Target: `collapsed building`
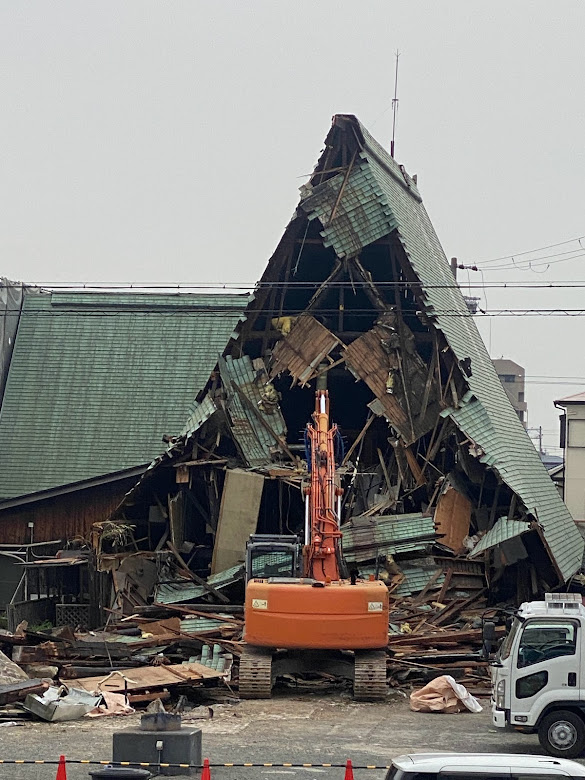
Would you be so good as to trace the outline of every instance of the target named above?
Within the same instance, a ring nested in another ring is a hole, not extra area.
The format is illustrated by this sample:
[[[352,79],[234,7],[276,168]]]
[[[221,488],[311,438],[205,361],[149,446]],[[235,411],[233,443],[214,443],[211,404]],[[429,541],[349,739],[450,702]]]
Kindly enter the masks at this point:
[[[303,430],[313,411],[315,386],[328,387],[333,418],[345,438],[337,459],[343,482],[342,524],[344,557],[362,573],[384,577],[394,595],[415,595],[439,587],[439,603],[450,594],[465,602],[521,601],[564,585],[581,566],[584,543],[501,384],[424,207],[416,182],[375,140],[353,115],[336,115],[313,174],[301,190],[300,201],[238,325],[180,433],[140,477],[105,523],[96,526],[93,541],[102,569],[113,573],[116,609],[128,614],[150,605],[237,602],[243,595],[245,545],[250,533],[301,534],[304,520],[302,488],[307,475]],[[268,555],[257,573],[287,574],[288,560]]]

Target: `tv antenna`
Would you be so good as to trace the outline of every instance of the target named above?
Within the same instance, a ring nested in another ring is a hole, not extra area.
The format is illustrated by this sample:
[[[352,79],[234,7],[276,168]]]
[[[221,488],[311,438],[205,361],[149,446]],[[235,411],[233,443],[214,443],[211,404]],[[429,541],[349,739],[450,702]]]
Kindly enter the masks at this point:
[[[392,100],[392,111],[393,115],[392,130],[392,135],[390,153],[392,158],[394,158],[395,144],[395,140],[396,118],[399,101],[397,95],[398,71],[398,65],[400,53],[397,49],[395,56],[395,75],[394,96]]]

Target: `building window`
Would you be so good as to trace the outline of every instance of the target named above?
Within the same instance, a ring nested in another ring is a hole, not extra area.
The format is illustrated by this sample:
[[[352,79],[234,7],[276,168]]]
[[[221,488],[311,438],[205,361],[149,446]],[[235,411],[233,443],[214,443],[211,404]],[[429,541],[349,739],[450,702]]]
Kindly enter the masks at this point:
[[[581,448],[585,447],[585,420],[573,419],[568,420],[568,447],[577,447]]]
[[[507,383],[514,383],[516,380],[516,375],[504,374],[500,374],[499,377],[502,382]]]

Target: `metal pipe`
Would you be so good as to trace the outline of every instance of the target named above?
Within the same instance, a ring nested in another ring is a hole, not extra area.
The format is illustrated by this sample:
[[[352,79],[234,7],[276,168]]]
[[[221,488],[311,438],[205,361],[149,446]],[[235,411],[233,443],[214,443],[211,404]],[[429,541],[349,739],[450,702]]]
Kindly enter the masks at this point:
[[[309,493],[305,497],[305,545],[310,545],[309,522]]]

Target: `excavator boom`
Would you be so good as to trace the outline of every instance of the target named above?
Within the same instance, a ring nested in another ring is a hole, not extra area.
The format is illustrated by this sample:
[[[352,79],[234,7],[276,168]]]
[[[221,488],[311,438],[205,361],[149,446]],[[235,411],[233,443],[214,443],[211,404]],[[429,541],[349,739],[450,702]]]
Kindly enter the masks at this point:
[[[340,579],[339,563],[340,559],[340,544],[339,515],[342,492],[335,479],[335,469],[334,438],[338,434],[336,425],[329,427],[329,398],[326,390],[317,390],[313,424],[307,424],[307,437],[310,447],[309,465],[310,469],[310,483],[306,493],[308,523],[305,531],[306,559],[306,575],[320,581],[336,581]]]

